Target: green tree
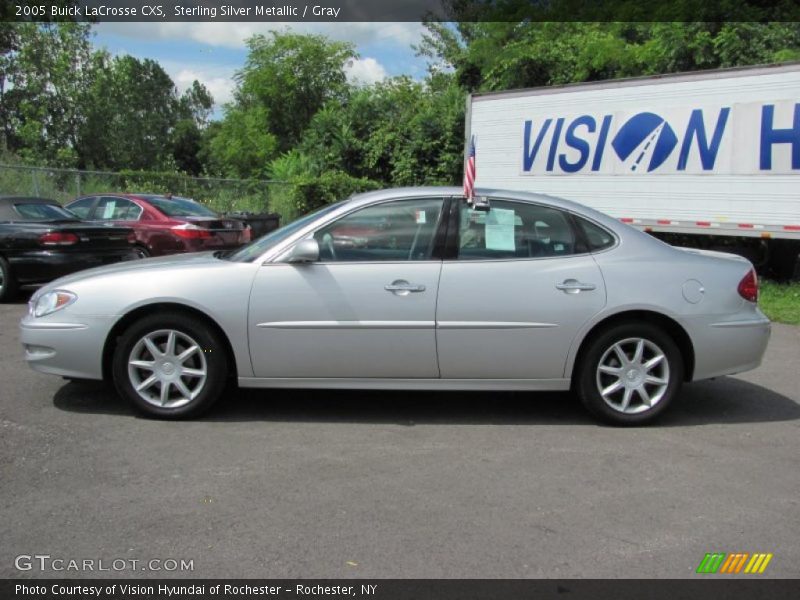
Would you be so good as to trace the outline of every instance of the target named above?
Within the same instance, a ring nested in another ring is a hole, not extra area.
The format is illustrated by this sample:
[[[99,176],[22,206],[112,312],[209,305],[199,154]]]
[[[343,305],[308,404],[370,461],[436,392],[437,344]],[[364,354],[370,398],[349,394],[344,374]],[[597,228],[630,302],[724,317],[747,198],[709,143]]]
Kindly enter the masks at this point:
[[[6,56],[5,67],[13,92],[4,94],[5,128],[12,128],[19,147],[15,148],[27,161],[71,166],[76,162],[80,130],[84,121],[84,108],[93,75],[92,49],[89,40],[89,25],[76,23],[40,24],[26,23],[17,25],[18,47],[10,56]]]
[[[245,66],[237,75],[238,88],[235,95],[235,105],[240,108],[249,107],[261,107],[269,110],[268,131],[276,138],[279,152],[288,150],[300,141],[302,133],[317,111],[329,100],[344,98],[348,88],[343,67],[346,61],[356,56],[352,44],[332,41],[323,36],[273,32],[269,36],[255,35],[247,41],[249,53]]]
[[[244,107],[245,106],[227,106],[224,119],[209,130],[204,155],[209,170],[213,173],[229,177],[252,178],[264,178],[267,174],[270,160],[276,155],[278,144],[276,138],[268,129],[269,113],[266,107],[260,105]]]
[[[171,169],[176,166],[190,173],[198,173],[201,168],[197,156],[200,148],[201,128],[207,120],[213,101],[207,90],[196,81],[180,98],[171,78],[158,63],[150,59],[141,60],[127,55],[113,58],[103,51],[94,55],[95,76],[88,94],[85,123],[82,131],[79,155],[81,165],[114,170],[124,169],[143,170]]]
[[[418,51],[432,60],[435,65],[453,69],[456,79],[467,91],[500,90],[645,75],[767,63],[797,58],[800,54],[800,24],[794,22],[776,23],[762,22],[659,22],[655,23],[571,22],[488,22],[449,24],[430,22]]]
[[[214,102],[213,97],[205,86],[195,79],[190,87],[186,89],[180,97],[178,106],[180,119],[192,120],[200,128],[207,126],[210,117]]]
[[[19,29],[14,23],[0,23],[0,151],[7,152],[18,147],[19,143],[16,135],[14,117],[17,113],[17,104],[18,91],[13,86],[9,87],[9,83],[14,79],[16,70],[18,66],[14,53],[19,49]]]
[[[204,168],[202,157],[203,141],[203,130],[207,127],[213,104],[213,99],[207,88],[195,80],[190,87],[186,89],[179,99],[178,106],[178,120],[173,128],[171,141],[172,153],[175,164],[179,170],[194,176],[200,175]]]
[[[425,82],[418,82],[406,77],[398,77],[353,91],[346,101],[328,104],[314,116],[299,147],[319,168],[341,170],[354,177],[371,179],[388,185],[453,184],[460,178],[463,151],[464,93],[449,74],[430,78]]]

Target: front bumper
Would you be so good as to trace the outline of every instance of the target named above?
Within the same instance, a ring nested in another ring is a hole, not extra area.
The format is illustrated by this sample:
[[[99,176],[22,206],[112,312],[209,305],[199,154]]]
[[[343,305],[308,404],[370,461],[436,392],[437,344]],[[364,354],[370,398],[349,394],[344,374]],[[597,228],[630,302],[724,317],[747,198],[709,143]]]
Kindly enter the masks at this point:
[[[103,379],[102,357],[105,340],[112,323],[112,317],[101,317],[59,318],[59,312],[48,317],[36,319],[27,314],[20,323],[20,338],[25,351],[25,359],[31,368],[40,372],[73,378],[88,379]]]

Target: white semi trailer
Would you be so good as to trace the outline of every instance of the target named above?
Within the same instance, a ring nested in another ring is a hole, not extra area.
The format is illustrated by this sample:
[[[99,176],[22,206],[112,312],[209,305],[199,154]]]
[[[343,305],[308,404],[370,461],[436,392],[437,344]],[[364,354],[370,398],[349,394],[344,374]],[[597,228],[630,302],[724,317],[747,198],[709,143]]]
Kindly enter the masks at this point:
[[[782,278],[800,275],[800,63],[730,69],[470,95],[467,100],[466,137],[475,136],[477,171],[476,186],[539,192],[576,200],[675,243],[737,250]]]

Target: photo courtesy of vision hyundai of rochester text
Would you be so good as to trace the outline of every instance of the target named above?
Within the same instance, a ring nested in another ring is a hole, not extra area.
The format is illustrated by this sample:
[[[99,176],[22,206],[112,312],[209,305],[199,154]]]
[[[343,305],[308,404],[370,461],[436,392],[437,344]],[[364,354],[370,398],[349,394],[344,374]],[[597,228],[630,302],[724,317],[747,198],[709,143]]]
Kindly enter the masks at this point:
[[[761,364],[771,327],[757,306],[758,284],[751,262],[733,254],[675,248],[594,209],[552,196],[477,188],[478,203],[466,203],[462,189],[420,187],[371,192],[323,208],[232,252],[210,251],[146,259],[86,270],[57,280],[35,292],[20,328],[27,363],[36,370],[72,379],[106,379],[141,412],[157,418],[183,418],[199,415],[221,399],[229,381],[247,387],[491,390],[573,390],[593,414],[603,421],[625,425],[649,422],[669,408],[684,383],[749,370]],[[90,210],[105,214],[97,201]]]

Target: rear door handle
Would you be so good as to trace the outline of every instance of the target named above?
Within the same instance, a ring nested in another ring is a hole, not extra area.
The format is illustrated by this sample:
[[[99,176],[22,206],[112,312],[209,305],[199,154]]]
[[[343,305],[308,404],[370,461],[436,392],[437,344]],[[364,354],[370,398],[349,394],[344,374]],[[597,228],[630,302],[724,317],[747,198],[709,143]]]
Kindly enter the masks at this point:
[[[576,294],[582,291],[591,291],[596,289],[596,285],[591,283],[583,283],[575,279],[568,279],[563,282],[555,286],[556,288],[565,292],[565,293]]]
[[[410,293],[417,293],[425,291],[425,286],[420,284],[412,284],[405,280],[396,280],[389,284],[384,286],[384,289],[397,295],[407,295]]]

